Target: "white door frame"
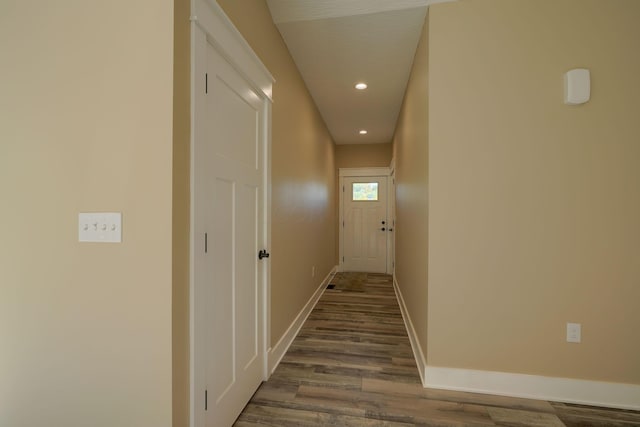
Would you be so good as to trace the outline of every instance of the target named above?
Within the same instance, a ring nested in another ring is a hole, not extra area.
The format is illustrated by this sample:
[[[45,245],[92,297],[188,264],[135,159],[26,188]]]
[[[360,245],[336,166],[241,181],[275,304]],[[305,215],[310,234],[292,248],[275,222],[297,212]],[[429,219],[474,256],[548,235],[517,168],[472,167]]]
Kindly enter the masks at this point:
[[[372,167],[368,168],[339,168],[339,242],[339,260],[338,271],[343,271],[344,259],[344,179],[348,177],[361,177],[384,176],[387,178],[387,184],[389,184],[388,180],[390,175],[391,169],[388,167]],[[393,267],[392,256],[393,232],[389,232],[387,235],[386,274],[392,274]],[[389,189],[389,185],[387,185],[387,208],[387,216],[389,215],[391,206],[396,202],[391,200],[392,195]]]
[[[205,109],[203,93],[205,82],[201,77],[205,74],[207,43],[212,44],[216,49],[247,81],[261,98],[265,120],[260,143],[264,146],[263,214],[260,219],[263,223],[263,231],[258,238],[262,247],[268,251],[271,237],[271,185],[271,112],[273,77],[219,6],[214,0],[191,0],[191,108],[190,229],[190,398],[190,427],[200,427],[204,425],[205,419],[202,391],[205,379],[203,338],[204,314],[197,296],[202,292],[195,280],[197,272],[195,258],[201,242],[199,230],[195,229],[196,219],[201,213],[195,212],[195,202],[196,198],[194,148],[197,135],[203,134],[201,120],[196,119]],[[263,379],[268,380],[267,355],[270,332],[270,262],[261,262],[262,274],[261,294],[263,337],[259,350],[263,368]]]
[[[395,250],[396,242],[395,238],[396,234],[396,205],[395,201],[396,197],[396,186],[395,181],[396,177],[395,162],[395,158],[392,158],[389,168],[390,172],[388,185],[389,191],[389,203],[388,222],[390,229],[389,237],[390,247],[390,258],[388,261],[388,274],[395,275]]]

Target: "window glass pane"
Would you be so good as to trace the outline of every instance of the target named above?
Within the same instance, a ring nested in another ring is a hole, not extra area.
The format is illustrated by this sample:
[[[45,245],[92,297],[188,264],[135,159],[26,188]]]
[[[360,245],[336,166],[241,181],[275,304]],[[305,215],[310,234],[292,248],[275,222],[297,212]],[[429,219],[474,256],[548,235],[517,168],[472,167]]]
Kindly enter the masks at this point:
[[[352,188],[352,201],[378,201],[378,182],[373,182],[371,183],[353,183]]]

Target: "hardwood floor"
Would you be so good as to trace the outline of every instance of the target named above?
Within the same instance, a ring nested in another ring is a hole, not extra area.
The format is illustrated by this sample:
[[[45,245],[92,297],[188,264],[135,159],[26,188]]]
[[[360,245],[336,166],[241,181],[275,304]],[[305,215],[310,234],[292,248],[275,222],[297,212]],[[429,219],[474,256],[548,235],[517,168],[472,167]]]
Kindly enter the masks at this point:
[[[582,426],[640,426],[640,412],[599,408],[542,401],[422,388],[416,365],[393,288],[390,275],[342,272],[333,279],[334,288],[326,290],[271,378],[260,387],[235,423],[236,427],[259,426],[531,426]]]

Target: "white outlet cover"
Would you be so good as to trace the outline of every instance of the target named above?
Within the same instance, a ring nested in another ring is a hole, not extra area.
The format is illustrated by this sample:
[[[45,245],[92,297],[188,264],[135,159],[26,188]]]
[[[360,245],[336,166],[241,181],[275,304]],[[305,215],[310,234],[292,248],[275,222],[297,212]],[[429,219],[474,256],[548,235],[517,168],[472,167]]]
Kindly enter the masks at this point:
[[[566,332],[566,341],[572,343],[580,343],[581,341],[581,324],[577,323],[567,323]]]
[[[591,84],[590,79],[590,71],[587,69],[574,69],[565,73],[564,78],[564,103],[568,105],[578,105],[586,103],[590,100],[590,88]]]
[[[79,242],[121,243],[122,239],[122,214],[119,212],[104,212],[102,213],[79,213],[78,230],[78,238]]]

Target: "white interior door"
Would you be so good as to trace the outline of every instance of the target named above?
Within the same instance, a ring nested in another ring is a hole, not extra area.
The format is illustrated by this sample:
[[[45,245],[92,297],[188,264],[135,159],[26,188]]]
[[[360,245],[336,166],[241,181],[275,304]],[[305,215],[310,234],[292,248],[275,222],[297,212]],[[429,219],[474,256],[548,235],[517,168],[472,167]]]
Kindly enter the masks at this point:
[[[264,339],[264,261],[258,261],[258,252],[264,246],[265,204],[265,122],[267,113],[264,100],[209,42],[201,36],[204,51],[200,55],[207,60],[196,61],[196,78],[203,80],[197,82],[196,95],[194,150],[194,252],[195,358],[195,393],[204,393],[194,397],[196,425],[222,427],[232,425],[265,376]]]
[[[383,273],[387,272],[387,235],[389,226],[387,222],[387,176],[376,176],[362,177],[345,177],[343,181],[343,259],[342,270],[366,272]]]

